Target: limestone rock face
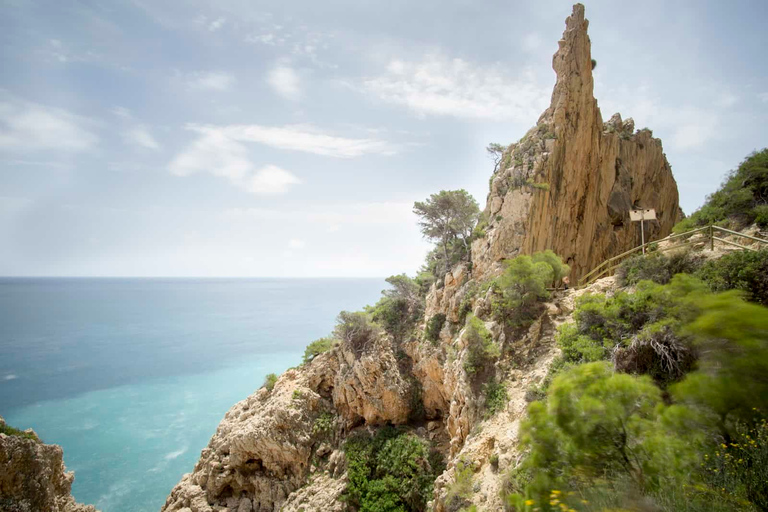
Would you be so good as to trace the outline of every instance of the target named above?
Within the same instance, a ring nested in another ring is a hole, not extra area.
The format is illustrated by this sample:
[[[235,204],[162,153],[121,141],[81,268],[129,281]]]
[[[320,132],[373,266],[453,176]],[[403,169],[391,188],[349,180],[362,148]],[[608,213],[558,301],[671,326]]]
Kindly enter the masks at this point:
[[[477,240],[472,245],[473,277],[477,278],[496,271],[500,260],[551,248],[572,267],[571,280],[575,281],[604,260],[640,244],[639,225],[630,221],[628,211],[635,207],[655,208],[658,220],[646,222],[646,235],[649,240],[666,236],[680,217],[677,186],[659,140],[647,128],[634,133],[634,120],[623,121],[618,113],[604,124],[593,93],[591,47],[583,5],[577,4],[566,21],[566,28],[553,59],[553,67],[557,76],[550,106],[523,139],[509,147],[492,182],[485,211],[488,221],[485,238]]]
[[[11,435],[0,434],[0,511],[17,512],[97,512],[94,507],[76,503],[70,492],[71,486],[74,479],[74,473],[66,471],[63,461],[63,452],[60,446],[44,444],[38,441]],[[0,425],[5,424],[0,416]]]
[[[309,476],[318,469],[314,464],[330,458],[329,465],[335,468],[340,455],[332,450],[342,433],[358,425],[402,424],[408,420],[410,409],[409,398],[411,385],[403,376],[391,344],[387,338],[379,337],[371,341],[362,353],[356,353],[344,344],[316,357],[311,363],[284,373],[271,391],[261,388],[228,411],[191,474],[185,475],[172,491],[162,511],[205,512],[225,509],[235,512],[262,512],[278,510],[291,499],[289,509],[310,499],[305,490],[295,496],[291,494],[303,487]],[[321,488],[311,501],[318,504],[332,501],[345,487],[344,481],[330,479],[326,490]],[[333,424],[323,428],[319,427],[321,419]]]

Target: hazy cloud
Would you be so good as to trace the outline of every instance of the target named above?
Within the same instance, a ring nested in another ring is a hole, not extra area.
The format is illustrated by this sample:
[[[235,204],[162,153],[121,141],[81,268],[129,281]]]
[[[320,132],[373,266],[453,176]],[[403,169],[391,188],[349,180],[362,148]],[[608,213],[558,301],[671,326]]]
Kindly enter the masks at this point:
[[[247,148],[241,143],[228,136],[224,130],[209,129],[200,131],[201,135],[171,161],[168,167],[171,173],[181,177],[197,173],[205,173],[228,179],[231,183],[255,195],[273,195],[286,193],[292,185],[300,184],[301,180],[288,171],[272,165],[256,170],[250,160]]]
[[[273,165],[269,165],[258,170],[251,176],[247,178],[246,185],[247,190],[252,193],[258,195],[274,195],[286,193],[291,185],[302,184],[302,181],[290,172]]]
[[[212,32],[214,32],[222,28],[226,21],[226,18],[221,17],[212,22],[208,25],[208,30]]]
[[[154,150],[159,149],[159,145],[149,131],[144,126],[137,126],[124,132],[124,139],[130,143],[142,147]]]
[[[233,75],[223,72],[198,72],[191,74],[187,82],[189,87],[194,89],[218,91],[225,91],[231,88],[236,81],[235,77]]]
[[[294,69],[286,65],[278,65],[269,71],[267,78],[267,82],[274,92],[287,99],[294,100],[299,99],[302,95],[300,80],[298,75]]]
[[[398,147],[386,141],[373,138],[348,138],[328,134],[310,125],[291,125],[283,127],[273,127],[257,125],[204,126],[191,124],[185,128],[203,134],[214,134],[217,139],[226,138],[232,141],[262,143],[280,149],[291,150],[338,158],[351,158],[371,154],[391,155],[397,153]]]
[[[481,66],[456,58],[452,59],[440,54],[429,54],[416,63],[399,60],[391,60],[384,75],[364,80],[364,89],[385,101],[405,106],[421,115],[437,115],[476,119],[530,121],[538,116],[548,103],[551,87],[540,85],[532,72],[524,70],[519,76],[512,76],[506,73],[503,66]]]
[[[85,118],[75,115],[63,109],[30,102],[7,96],[0,96],[0,149],[20,151],[56,150],[71,152],[82,152],[93,148],[98,142],[98,137],[87,127],[95,123]]]

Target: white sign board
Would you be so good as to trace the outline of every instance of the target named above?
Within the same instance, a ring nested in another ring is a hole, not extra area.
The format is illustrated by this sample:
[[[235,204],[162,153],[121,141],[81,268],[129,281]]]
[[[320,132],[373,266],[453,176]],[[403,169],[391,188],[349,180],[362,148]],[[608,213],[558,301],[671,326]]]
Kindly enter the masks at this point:
[[[656,219],[656,214],[655,209],[643,209],[639,210],[630,210],[630,217],[631,221],[651,220]]]

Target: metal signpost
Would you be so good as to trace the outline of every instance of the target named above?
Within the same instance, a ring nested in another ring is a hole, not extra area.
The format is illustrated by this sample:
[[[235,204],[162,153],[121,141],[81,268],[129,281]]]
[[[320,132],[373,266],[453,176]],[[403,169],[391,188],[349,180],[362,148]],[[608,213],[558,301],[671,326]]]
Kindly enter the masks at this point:
[[[637,210],[630,210],[630,217],[631,221],[639,221],[641,226],[641,241],[643,254],[645,254],[644,227],[644,220],[652,220],[656,219],[656,214],[655,209],[639,209]]]

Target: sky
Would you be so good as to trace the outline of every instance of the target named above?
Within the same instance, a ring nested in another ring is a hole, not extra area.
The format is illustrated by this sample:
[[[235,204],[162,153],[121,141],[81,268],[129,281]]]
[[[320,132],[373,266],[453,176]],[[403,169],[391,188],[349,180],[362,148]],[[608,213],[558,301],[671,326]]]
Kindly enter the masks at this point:
[[[284,0],[279,3],[249,0],[0,0],[0,276],[182,276],[363,277],[416,272],[429,248],[419,232],[412,204],[442,189],[467,189],[483,207],[493,164],[484,150],[489,142],[508,144],[521,138],[548,105],[556,76],[550,65],[572,4],[564,1],[394,0]],[[747,154],[768,145],[768,30],[768,1],[647,1],[642,4],[603,0],[586,3],[595,69],[595,93],[605,121],[616,111],[660,137],[679,186],[682,208],[690,214]]]

